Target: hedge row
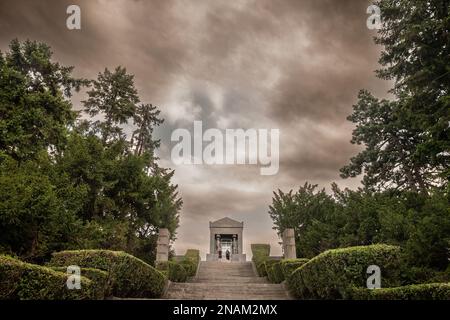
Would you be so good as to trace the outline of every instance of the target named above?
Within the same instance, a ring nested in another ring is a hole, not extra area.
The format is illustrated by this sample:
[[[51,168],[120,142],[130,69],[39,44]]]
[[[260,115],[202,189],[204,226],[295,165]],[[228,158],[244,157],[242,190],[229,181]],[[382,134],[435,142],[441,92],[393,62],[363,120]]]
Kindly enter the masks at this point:
[[[103,295],[96,290],[92,281],[85,277],[81,276],[81,289],[68,289],[67,284],[68,274],[56,271],[49,268],[37,265],[26,263],[9,256],[0,255],[0,299],[15,299],[38,300],[68,300],[91,299],[102,299]]]
[[[180,263],[185,269],[189,277],[192,277],[196,275],[197,269],[200,259],[200,254],[199,250],[193,249],[188,249],[183,259]]]
[[[420,284],[404,286],[400,287],[376,289],[372,290],[360,288],[354,290],[352,298],[358,300],[450,300],[450,283],[431,283],[427,284]]]
[[[70,265],[75,265],[86,268],[94,268],[103,270],[109,272],[112,285],[112,292],[114,296],[131,298],[138,297],[146,297],[144,298],[158,297],[162,294],[166,281],[166,277],[160,272],[140,259],[121,251],[99,250],[74,250],[70,251],[65,251],[54,253],[49,265],[55,266],[66,267]]]
[[[267,274],[265,262],[269,259],[270,251],[270,245],[268,244],[251,244],[252,258],[252,260],[256,268],[258,275],[261,277],[267,276]]]
[[[188,249],[181,261],[172,261],[161,262],[157,263],[156,268],[162,272],[167,276],[170,281],[177,282],[186,282],[189,277],[195,276],[200,259],[200,255],[199,250],[192,249]]]
[[[170,281],[177,282],[184,282],[188,279],[188,275],[186,270],[183,265],[179,262],[173,261],[166,261],[164,262],[158,262],[156,266],[157,269],[167,276],[167,277]]]
[[[280,283],[284,281],[284,277],[281,266],[281,262],[278,260],[267,260],[265,264],[266,271],[267,275],[269,281],[273,283]]]
[[[304,258],[298,259],[270,260],[270,257],[264,262],[265,272],[267,275],[269,281],[273,283],[280,283],[288,279],[293,272],[298,268],[310,260]]]
[[[383,287],[393,287],[399,285],[400,247],[378,244],[376,245],[344,248],[325,251],[307,262],[294,271],[288,280],[288,285],[294,295],[300,298],[307,299],[350,299],[354,288],[362,288],[366,286],[367,276],[367,267],[371,265],[376,265],[380,267],[381,271],[381,279]]]
[[[295,259],[285,259],[281,260],[280,264],[284,279],[287,280],[294,271],[309,261],[309,259],[303,258],[299,258]]]

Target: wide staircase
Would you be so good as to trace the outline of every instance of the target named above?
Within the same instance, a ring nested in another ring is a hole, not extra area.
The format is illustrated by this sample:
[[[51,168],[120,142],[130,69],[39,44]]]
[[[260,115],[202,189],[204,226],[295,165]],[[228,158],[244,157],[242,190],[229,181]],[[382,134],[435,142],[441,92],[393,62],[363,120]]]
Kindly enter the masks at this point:
[[[232,299],[259,300],[285,300],[290,298],[282,284],[276,284],[268,283],[266,279],[258,276],[254,273],[251,262],[224,262],[202,261],[199,266],[197,276],[185,283],[178,283],[172,282],[169,287],[165,296],[168,299],[217,299],[221,300]]]

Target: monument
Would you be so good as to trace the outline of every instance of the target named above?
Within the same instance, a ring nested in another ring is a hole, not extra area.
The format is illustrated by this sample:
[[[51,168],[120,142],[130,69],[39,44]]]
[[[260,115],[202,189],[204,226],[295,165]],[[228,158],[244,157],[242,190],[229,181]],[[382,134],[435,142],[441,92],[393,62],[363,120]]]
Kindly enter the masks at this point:
[[[246,261],[246,256],[243,252],[243,222],[239,222],[226,217],[213,222],[209,222],[210,234],[210,253],[206,257],[207,261],[219,261],[219,251],[221,251],[224,257],[227,250],[231,253],[231,261],[235,261],[242,262]]]

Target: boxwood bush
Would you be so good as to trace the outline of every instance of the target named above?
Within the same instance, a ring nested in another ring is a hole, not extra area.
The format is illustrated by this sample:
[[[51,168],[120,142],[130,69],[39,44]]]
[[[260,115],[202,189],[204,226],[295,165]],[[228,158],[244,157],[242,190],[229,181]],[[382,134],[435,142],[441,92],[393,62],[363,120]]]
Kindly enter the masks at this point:
[[[273,283],[280,283],[284,281],[284,277],[283,272],[281,266],[281,261],[275,260],[269,260],[265,262],[266,270],[266,271],[268,275],[268,280]]]
[[[399,283],[400,247],[378,244],[377,245],[363,246],[329,250],[322,253],[312,259],[294,271],[290,277],[288,285],[294,295],[300,298],[309,299],[338,299],[342,298],[346,299],[351,298],[352,289],[360,287],[365,287],[368,276],[366,272],[368,266],[373,265],[379,266],[381,270],[381,283],[383,287],[388,287],[397,286]]]
[[[286,281],[294,271],[301,266],[309,261],[309,259],[303,258],[298,258],[296,259],[284,259],[280,261],[280,266],[282,270],[283,276],[283,277]]]
[[[267,273],[265,265],[265,261],[269,259],[270,251],[270,245],[268,244],[251,244],[252,256],[252,260],[256,268],[257,272],[260,277],[267,276]]]
[[[184,268],[183,264],[170,261],[169,260],[168,267],[168,279],[174,282],[186,282],[188,275],[185,268]]]
[[[67,284],[68,274],[59,272],[46,267],[23,262],[10,256],[0,255],[0,299],[54,300],[102,299],[103,295],[94,290],[91,280],[85,277],[81,276],[81,289],[68,289]]]
[[[186,271],[188,276],[192,277],[196,275],[197,269],[200,259],[200,255],[199,250],[193,249],[188,249],[185,254],[183,259],[180,263]]]
[[[144,298],[158,297],[161,295],[165,285],[166,277],[160,272],[140,259],[121,251],[99,250],[72,250],[54,253],[50,263],[53,266],[59,266],[66,267],[70,265],[77,265],[81,267],[101,269],[109,272],[111,278],[113,295],[117,297],[146,297]]]
[[[353,291],[353,299],[362,300],[450,300],[450,283],[430,283],[426,284],[420,284],[389,288],[384,288],[371,290],[363,288],[358,288]]]
[[[108,272],[106,271],[94,268],[81,268],[81,275],[91,280],[93,288],[96,292],[96,295],[101,298],[108,297],[112,296],[112,280],[110,277]],[[67,273],[67,267],[54,267],[50,266],[50,268],[56,271],[60,272]]]

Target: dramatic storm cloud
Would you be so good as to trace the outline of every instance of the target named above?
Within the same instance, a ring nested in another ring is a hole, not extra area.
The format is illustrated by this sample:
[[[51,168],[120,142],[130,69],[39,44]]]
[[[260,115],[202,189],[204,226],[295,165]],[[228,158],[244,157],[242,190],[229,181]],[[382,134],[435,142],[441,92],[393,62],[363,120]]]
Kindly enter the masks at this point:
[[[372,43],[373,32],[366,27],[368,1],[355,0],[325,1],[314,0],[164,1],[89,0],[83,1],[32,1],[0,1],[0,48],[3,52],[12,38],[39,40],[48,43],[61,63],[76,66],[75,75],[94,79],[99,71],[121,65],[133,74],[142,101],[158,105],[167,121],[156,131],[163,141],[159,153],[162,165],[176,169],[175,180],[179,185],[184,204],[175,249],[180,254],[188,247],[198,247],[205,255],[209,246],[208,222],[226,216],[244,222],[244,243],[247,254],[251,242],[271,242],[273,254],[280,254],[279,241],[267,213],[273,190],[295,188],[307,181],[326,187],[335,180],[342,187],[357,188],[360,179],[340,180],[338,171],[358,149],[349,143],[352,127],[346,119],[360,89],[366,88],[378,95],[385,95],[388,85],[374,77],[380,48]],[[227,166],[183,165],[176,167],[169,156],[174,143],[170,141],[171,132],[178,128],[193,129],[193,120],[202,120],[205,128],[280,129],[280,167],[277,175],[261,176],[258,166],[231,165]],[[66,25],[66,7],[75,3],[81,7],[81,30],[67,30]],[[74,108],[80,109],[81,94],[74,98]]]

